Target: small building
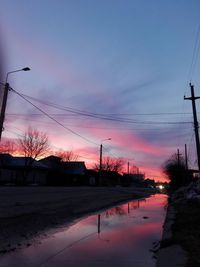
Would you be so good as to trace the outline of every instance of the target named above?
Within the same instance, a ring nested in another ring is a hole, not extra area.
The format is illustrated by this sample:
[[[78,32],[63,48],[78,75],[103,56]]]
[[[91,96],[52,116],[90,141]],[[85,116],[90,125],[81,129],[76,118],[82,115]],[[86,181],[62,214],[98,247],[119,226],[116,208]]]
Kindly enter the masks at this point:
[[[60,167],[61,162],[61,158],[53,155],[52,155],[50,156],[49,156],[39,160],[39,162],[40,162],[45,165],[51,168],[52,169],[56,169]]]
[[[140,173],[136,173],[138,174],[123,174],[123,176],[121,180],[121,185],[126,186],[142,186],[144,185],[144,181],[145,175]]]
[[[48,171],[48,167],[41,163],[30,157],[14,157],[9,154],[0,154],[0,184],[11,184],[15,185],[28,184],[34,184],[45,185]]]
[[[93,186],[98,186],[99,184],[99,172],[98,172],[95,170],[91,169],[87,169],[86,172],[86,177],[88,178],[86,178],[88,182],[88,185]]]
[[[47,179],[47,184],[50,185],[58,185],[62,186],[62,185],[66,186],[83,185],[88,185],[88,180],[86,174],[86,169],[85,162],[81,161],[71,161],[63,162],[61,158],[56,156],[51,155],[47,157],[40,160],[39,162],[40,162],[46,165],[49,169]]]
[[[103,170],[100,175],[100,178],[99,185],[104,186],[116,186],[121,184],[121,181],[122,175],[117,172],[113,171],[107,171]]]
[[[46,182],[47,185],[63,185],[62,177],[60,172],[61,162],[61,158],[56,156],[51,155],[51,156],[46,157],[38,161],[41,163],[45,165],[48,169],[47,177]]]
[[[66,179],[65,182],[66,185],[87,185],[88,183],[87,179],[86,178],[86,169],[85,162],[81,161],[70,161],[68,162],[61,162],[61,166],[60,171],[63,177]]]

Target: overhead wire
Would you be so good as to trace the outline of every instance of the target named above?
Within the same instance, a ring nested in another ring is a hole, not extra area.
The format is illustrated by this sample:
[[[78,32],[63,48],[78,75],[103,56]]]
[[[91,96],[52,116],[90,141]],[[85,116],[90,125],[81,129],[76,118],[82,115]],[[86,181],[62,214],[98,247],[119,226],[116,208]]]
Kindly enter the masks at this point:
[[[71,107],[66,107],[62,106],[52,103],[44,101],[22,94],[19,95],[27,101],[28,99],[26,98],[29,98],[33,100],[48,106],[55,108],[59,110],[64,110],[77,115],[84,116],[97,119],[106,120],[111,121],[124,123],[139,124],[180,124],[184,124],[191,123],[188,121],[145,121],[136,121],[128,118],[124,118],[115,116],[108,114],[93,113],[93,112],[84,111],[76,109],[72,109]],[[32,105],[34,105],[30,100],[29,100]]]
[[[34,104],[29,100],[21,94],[12,88],[11,87],[11,91],[15,93],[27,102],[37,109],[49,118],[62,127],[73,134],[81,138],[90,143],[97,145],[98,144],[94,142],[85,137],[74,131],[68,127],[64,125],[57,120],[46,112]]]
[[[149,116],[156,115],[154,116],[172,115],[181,115],[183,114],[188,115],[192,115],[192,113],[190,112],[184,112],[186,113],[178,112],[165,112],[161,113],[161,112],[159,113],[116,113],[112,113],[106,114],[108,113],[103,114],[99,113],[95,113],[93,114],[100,115],[117,116],[135,116]],[[25,116],[28,114],[22,113],[9,113],[6,115],[13,116]],[[54,116],[65,116],[70,114],[64,113],[55,113],[50,115]],[[29,113],[30,116],[39,116],[43,114],[37,113]],[[86,112],[85,110],[84,112]]]
[[[192,54],[192,58],[188,73],[187,81],[186,84],[186,88],[188,88],[189,84],[189,82],[191,83],[193,75],[194,75],[195,70],[199,54],[200,48],[200,25],[199,23],[197,30],[196,36],[195,38],[193,50]],[[194,130],[192,126],[191,129],[189,145],[188,159],[190,162],[191,146],[191,141],[193,140],[194,136]],[[186,95],[186,93],[187,89],[186,89],[184,95]]]
[[[37,109],[43,114],[58,124],[72,133],[82,138],[87,141],[96,145],[99,145],[86,138],[74,131],[64,125],[59,121],[57,120],[48,113],[46,112],[42,109],[37,106],[29,100],[22,94],[13,89],[11,90],[18,95],[26,101]],[[154,124],[152,123],[160,124],[162,123],[167,124],[176,124],[177,122],[144,122],[145,121],[141,122],[133,122],[136,123],[147,123]],[[185,123],[191,123],[189,122],[179,122],[177,123]],[[113,154],[112,156],[116,158],[115,154],[114,156]],[[155,114],[157,113],[153,113],[151,114]],[[110,118],[108,119],[112,119],[114,118]],[[116,120],[116,119],[115,117],[114,120]],[[119,120],[119,118],[117,119],[118,120]],[[162,114],[161,112],[160,114]],[[83,115],[82,113],[81,115]],[[88,115],[87,113],[86,115]],[[120,119],[121,121],[121,118]],[[107,148],[106,149],[107,151]]]
[[[67,124],[69,125],[67,126],[71,126],[75,128],[93,129],[99,129],[110,130],[127,131],[135,131],[144,132],[142,131],[150,132],[154,132],[155,134],[159,134],[160,132],[164,133],[164,132],[168,133],[169,131],[171,134],[171,129],[170,131],[165,128],[156,128],[158,127],[150,128],[144,128],[126,127],[112,127],[110,126],[106,127],[102,127],[98,125],[92,126],[86,125],[85,123],[83,124],[76,124],[78,123],[72,124],[72,122]],[[43,124],[41,125],[47,124],[45,125],[50,125],[55,122],[49,122],[37,119],[33,119],[29,118],[29,116],[24,117],[26,118],[21,118],[21,120],[23,120],[31,122],[36,122],[39,124]]]
[[[52,116],[56,116],[62,115],[65,116],[65,114],[57,114],[51,115],[33,103],[28,99],[31,99],[38,102],[43,104],[60,110],[64,110],[71,113],[78,115],[84,116],[101,119],[114,121],[115,122],[131,123],[138,124],[161,125],[160,124],[166,125],[164,124],[187,124],[192,122],[186,121],[178,121],[180,122],[174,121],[171,122],[167,121],[135,121],[128,118],[125,118],[117,117],[119,114],[116,116],[116,114],[101,114],[84,111],[67,107],[64,107],[56,104],[43,101],[37,99],[20,93],[13,89],[11,90],[18,95],[30,104],[37,109],[43,114],[67,130],[76,135],[80,137],[86,141],[92,143],[96,145],[98,145],[98,144],[88,139],[76,132],[72,130],[68,127],[64,125],[59,121]],[[157,115],[155,116],[162,115],[180,115],[180,113],[172,113],[168,112],[170,113],[149,113],[149,115]],[[148,113],[146,113],[135,113],[135,115],[144,115]],[[17,114],[12,114],[15,115]]]
[[[6,129],[10,126],[6,125],[6,127],[5,131],[13,134],[19,137],[23,137],[25,135],[21,134],[20,134],[11,130]],[[89,160],[94,160],[94,158],[85,157],[85,156],[78,155],[78,158],[83,158]],[[52,145],[50,146],[53,147],[59,150],[63,150],[62,149],[56,146]],[[17,128],[16,129],[18,130],[22,132],[23,132],[23,131]]]
[[[194,72],[196,65],[199,52],[200,44],[200,24],[199,24],[196,35],[194,43],[194,46],[192,54],[192,58],[188,72],[187,78],[186,85],[184,93],[184,97],[185,96],[189,86],[189,82],[191,82],[192,76]],[[182,102],[183,100],[182,109],[182,113],[181,111],[182,116],[181,120],[184,120],[184,118],[187,113],[185,111],[184,113],[185,107],[185,102],[183,97]],[[180,126],[179,127],[178,131],[179,133],[179,137],[181,137],[181,133],[182,133]],[[182,138],[179,138],[179,140],[182,140]],[[192,135],[194,134],[192,133],[191,133]],[[186,142],[185,142],[186,144],[188,143]]]
[[[14,92],[22,98],[33,106],[46,116],[58,124],[66,129],[72,133],[77,135],[87,141],[96,145],[98,145],[97,144],[86,138],[72,130],[68,127],[67,127],[54,118],[54,117],[37,106],[29,100],[22,94],[13,89],[11,90]],[[136,123],[154,123],[158,124],[162,123],[167,124],[176,124],[177,122],[144,122],[145,121],[141,122],[133,122]],[[151,113],[151,115],[154,114],[162,114],[163,116],[163,113]],[[187,123],[191,123],[189,122],[179,122],[177,123]],[[87,116],[89,114],[84,114],[86,113],[80,115],[85,115]],[[112,119],[116,120],[116,118],[110,118],[108,119]],[[117,118],[117,120],[121,120],[121,118]],[[44,101],[38,101],[41,102],[44,104]],[[114,156],[113,154],[112,156],[116,158],[115,154]],[[80,114],[80,111],[77,113]],[[171,114],[175,114],[173,113],[168,113]],[[108,150],[107,148],[104,149]],[[45,104],[49,105],[46,103],[45,103]],[[58,108],[57,105],[56,108]],[[90,113],[89,115],[91,115]],[[35,98],[34,99],[35,101]],[[62,108],[63,110],[63,107]],[[95,115],[96,117],[96,114]]]
[[[5,130],[5,131],[13,134],[19,137],[22,137],[22,135],[10,130],[6,129]]]
[[[188,74],[188,81],[190,81],[191,83],[193,73],[194,73],[197,62],[198,57],[200,48],[200,25],[199,23],[196,36],[193,50],[191,63]]]

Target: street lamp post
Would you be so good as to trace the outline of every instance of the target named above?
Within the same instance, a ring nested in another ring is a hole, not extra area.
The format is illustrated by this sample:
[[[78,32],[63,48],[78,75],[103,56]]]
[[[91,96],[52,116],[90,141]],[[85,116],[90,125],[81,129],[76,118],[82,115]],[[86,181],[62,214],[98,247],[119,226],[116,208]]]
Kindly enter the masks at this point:
[[[31,69],[28,67],[24,67],[26,68],[16,70],[14,71],[7,72],[6,76],[6,80],[4,85],[3,87],[3,91],[2,102],[0,114],[0,141],[1,139],[3,128],[3,126],[5,115],[6,106],[8,94],[9,89],[8,76],[12,73],[18,72],[21,71],[28,71]]]
[[[127,173],[129,176],[130,172],[130,161],[133,161],[134,159],[135,158],[130,159],[129,157],[127,164]]]
[[[111,138],[109,138],[101,140],[100,149],[100,157],[99,172],[99,183],[101,186],[101,180],[102,166],[102,159],[103,145],[102,144],[104,141],[111,140]]]

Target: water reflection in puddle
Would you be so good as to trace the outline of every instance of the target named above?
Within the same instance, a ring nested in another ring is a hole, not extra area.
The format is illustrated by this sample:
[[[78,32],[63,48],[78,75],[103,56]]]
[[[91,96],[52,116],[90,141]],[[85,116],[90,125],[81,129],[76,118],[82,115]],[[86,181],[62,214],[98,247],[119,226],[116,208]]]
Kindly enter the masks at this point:
[[[160,240],[162,232],[162,226],[165,214],[164,207],[166,203],[166,196],[158,194],[151,197],[145,200],[135,200],[130,202],[110,209],[99,214],[93,215],[80,221],[67,229],[63,228],[58,232],[43,240],[41,244],[37,244],[27,248],[6,255],[1,258],[0,267],[65,267],[63,266],[75,267],[79,266],[84,267],[114,266],[125,267],[151,267],[155,266],[155,262],[150,251],[153,243]]]

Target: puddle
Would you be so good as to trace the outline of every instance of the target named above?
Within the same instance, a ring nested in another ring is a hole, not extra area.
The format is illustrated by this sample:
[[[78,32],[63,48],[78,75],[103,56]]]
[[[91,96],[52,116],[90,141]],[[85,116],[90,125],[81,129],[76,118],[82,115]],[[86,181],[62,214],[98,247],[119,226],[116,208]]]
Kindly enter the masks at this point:
[[[166,205],[167,195],[158,194],[144,200],[135,200],[119,206],[114,207],[98,214],[93,215],[83,219],[70,227],[63,227],[56,233],[42,240],[41,244],[37,244],[3,256],[0,262],[0,267],[75,267],[79,266],[84,267],[97,267],[102,266],[128,267],[132,266],[137,267],[151,267],[155,266],[155,260],[151,251],[154,242],[158,242],[161,238],[162,232],[162,227],[165,216],[164,206]]]

